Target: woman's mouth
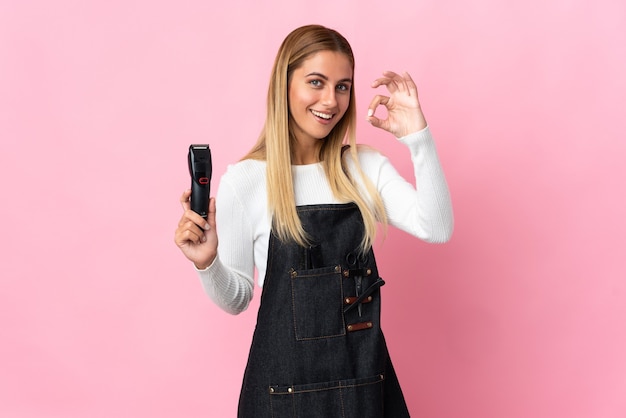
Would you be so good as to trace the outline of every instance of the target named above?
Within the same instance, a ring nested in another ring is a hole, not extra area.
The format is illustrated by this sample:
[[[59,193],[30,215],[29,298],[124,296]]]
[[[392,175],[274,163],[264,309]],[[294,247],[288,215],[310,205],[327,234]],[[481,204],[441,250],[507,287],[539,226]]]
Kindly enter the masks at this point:
[[[322,119],[327,120],[327,121],[333,118],[334,114],[321,112],[315,110],[311,110],[311,113],[315,116]]]

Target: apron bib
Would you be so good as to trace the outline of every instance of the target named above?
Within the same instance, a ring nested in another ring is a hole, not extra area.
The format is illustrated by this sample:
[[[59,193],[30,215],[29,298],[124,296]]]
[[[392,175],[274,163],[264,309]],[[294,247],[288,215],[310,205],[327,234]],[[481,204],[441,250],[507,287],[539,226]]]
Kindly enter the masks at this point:
[[[297,209],[304,228],[311,237],[312,245],[304,248],[292,242],[282,242],[272,234],[269,243],[267,268],[255,330],[240,395],[238,418],[354,418],[409,417],[405,401],[391,362],[380,326],[380,287],[385,283],[378,275],[373,250],[361,255],[360,244],[364,229],[360,212],[355,204],[301,206]]]

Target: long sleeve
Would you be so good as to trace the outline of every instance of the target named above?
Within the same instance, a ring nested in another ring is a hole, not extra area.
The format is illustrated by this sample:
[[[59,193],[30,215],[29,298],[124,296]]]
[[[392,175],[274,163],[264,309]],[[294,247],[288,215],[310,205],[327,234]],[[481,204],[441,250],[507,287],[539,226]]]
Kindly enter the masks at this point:
[[[266,210],[264,164],[256,161],[249,161],[231,167],[221,178],[216,198],[216,222],[219,239],[218,256],[209,268],[198,272],[203,288],[209,297],[223,310],[232,314],[239,314],[247,308],[253,296],[255,262],[265,263],[263,254],[255,254],[255,243],[257,239],[266,239],[262,236],[265,229],[269,230],[269,226],[259,228]]]
[[[448,241],[451,237],[454,225],[452,206],[447,184],[429,128],[397,139],[408,147],[413,164],[415,180],[415,186],[400,175],[388,159],[377,152],[366,152],[361,154],[361,164],[365,172],[374,183],[382,197],[387,215],[390,224],[429,243],[442,243]]]
[[[211,266],[204,270],[198,270],[201,283],[206,293],[216,305],[226,312],[236,315],[246,310],[253,295],[254,283],[251,277],[244,274],[238,273],[234,270],[226,267],[218,256],[214,261]]]

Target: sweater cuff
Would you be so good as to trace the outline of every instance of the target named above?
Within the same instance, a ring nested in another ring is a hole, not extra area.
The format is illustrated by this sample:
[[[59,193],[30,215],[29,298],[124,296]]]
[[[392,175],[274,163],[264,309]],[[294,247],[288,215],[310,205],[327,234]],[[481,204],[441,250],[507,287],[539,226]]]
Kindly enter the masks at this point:
[[[428,124],[426,127],[419,131],[414,132],[402,137],[397,138],[399,141],[408,145],[418,142],[424,138],[430,138],[431,135]]]
[[[192,263],[193,268],[198,272],[207,272],[211,270],[217,263],[217,261],[219,257],[219,253],[218,253],[213,261],[209,266],[204,269],[199,269],[194,265],[196,264]]]

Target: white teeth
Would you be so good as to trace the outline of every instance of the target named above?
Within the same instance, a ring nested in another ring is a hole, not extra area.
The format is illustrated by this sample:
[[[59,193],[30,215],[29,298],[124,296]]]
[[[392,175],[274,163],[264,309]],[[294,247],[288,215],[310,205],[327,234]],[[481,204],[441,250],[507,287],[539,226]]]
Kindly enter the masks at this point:
[[[333,115],[331,114],[327,114],[323,113],[313,110],[310,111],[316,116],[327,120],[331,119]]]

